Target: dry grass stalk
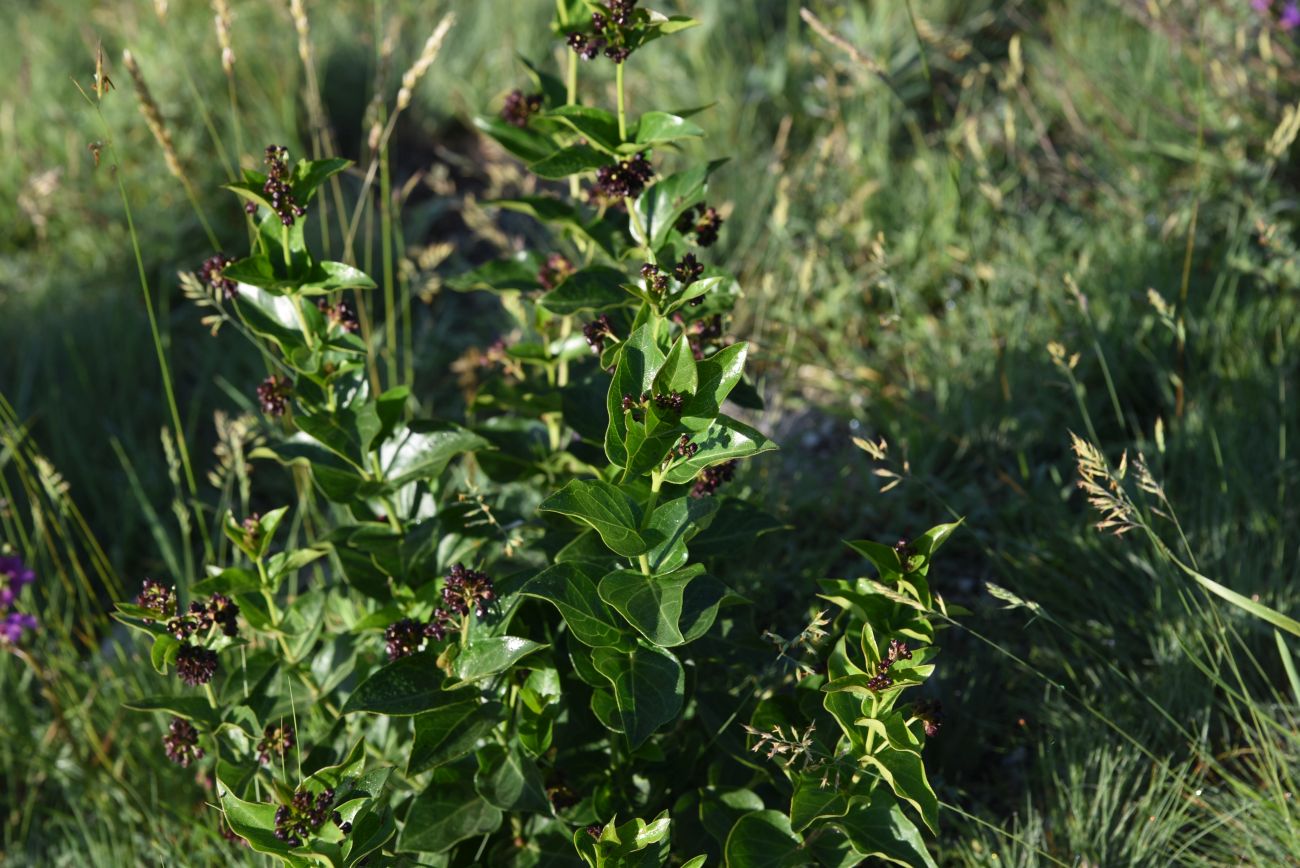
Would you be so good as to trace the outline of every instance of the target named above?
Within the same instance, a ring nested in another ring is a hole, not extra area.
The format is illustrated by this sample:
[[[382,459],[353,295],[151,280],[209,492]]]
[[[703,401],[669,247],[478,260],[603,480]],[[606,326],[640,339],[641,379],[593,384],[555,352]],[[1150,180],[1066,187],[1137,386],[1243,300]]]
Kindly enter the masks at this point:
[[[165,162],[170,173],[180,180],[185,181],[185,175],[169,131],[164,123],[161,112],[131,51],[126,49],[123,53],[123,60],[133,83],[147,126],[162,149]]]
[[[235,61],[235,56],[231,39],[231,26],[232,16],[226,0],[213,0],[212,5],[215,16],[215,25],[218,41],[222,51],[222,68],[227,76],[232,74]]]

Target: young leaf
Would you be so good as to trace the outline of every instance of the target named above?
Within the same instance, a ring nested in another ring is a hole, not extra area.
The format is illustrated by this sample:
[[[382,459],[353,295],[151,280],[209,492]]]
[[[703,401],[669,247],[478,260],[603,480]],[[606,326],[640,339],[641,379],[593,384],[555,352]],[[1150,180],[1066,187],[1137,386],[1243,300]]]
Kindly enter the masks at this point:
[[[704,132],[702,128],[682,117],[661,111],[651,111],[642,115],[636,126],[635,140],[638,144],[647,145],[703,136]]]
[[[473,639],[455,660],[454,673],[460,680],[468,682],[490,677],[508,669],[522,658],[547,646],[531,640],[512,636],[494,636]]]
[[[593,171],[610,163],[611,159],[608,155],[588,145],[579,144],[563,148],[529,165],[530,171],[542,178],[550,180],[562,179],[572,175]]]
[[[699,446],[697,453],[672,465],[664,475],[665,482],[684,483],[693,480],[703,468],[730,460],[749,457],[776,449],[776,445],[758,431],[725,415],[719,415],[711,426],[694,440]]]

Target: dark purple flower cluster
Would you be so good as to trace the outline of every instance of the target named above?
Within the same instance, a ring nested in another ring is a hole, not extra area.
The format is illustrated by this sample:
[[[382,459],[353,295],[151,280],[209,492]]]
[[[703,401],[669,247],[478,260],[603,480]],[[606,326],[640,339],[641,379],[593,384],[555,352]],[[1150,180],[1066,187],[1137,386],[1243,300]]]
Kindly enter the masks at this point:
[[[654,170],[646,157],[645,152],[638,152],[627,159],[598,169],[595,183],[590,196],[595,201],[607,203],[617,202],[625,198],[638,196],[654,176]]]
[[[141,591],[136,599],[136,605],[149,610],[158,616],[157,620],[169,619],[175,616],[177,609],[177,600],[174,585],[170,587],[161,582],[150,579],[145,579]]]
[[[699,362],[705,358],[705,348],[719,341],[722,335],[722,314],[717,314],[692,322],[688,338],[694,358]]]
[[[907,539],[899,539],[893,547],[899,559],[903,573],[909,572],[912,560],[915,556],[915,552]]]
[[[235,260],[221,253],[217,253],[205,260],[199,270],[199,278],[216,293],[220,294],[226,299],[234,298],[237,291],[237,282],[223,276],[223,269]]]
[[[584,325],[583,330],[584,338],[595,354],[600,355],[603,351],[606,339],[615,337],[612,324],[607,315],[601,314],[597,319]]]
[[[675,413],[680,413],[684,405],[685,395],[682,393],[673,391],[654,395],[653,399],[657,407],[663,411]]]
[[[566,777],[562,771],[557,769],[547,776],[545,783],[545,789],[548,799],[555,811],[560,811],[578,804],[581,800],[577,794],[569,785]]]
[[[639,271],[645,282],[646,289],[656,293],[663,293],[668,288],[668,276],[660,271],[657,265],[650,263],[644,263]]]
[[[528,118],[542,110],[544,96],[540,93],[525,95],[522,91],[515,89],[507,96],[501,114],[501,118],[511,125],[522,128],[527,126]]]
[[[688,286],[700,278],[704,271],[704,265],[691,253],[686,253],[673,269],[673,276],[684,286]]]
[[[936,736],[943,723],[942,704],[937,700],[928,699],[916,702],[913,706],[912,715],[922,721],[926,736],[932,738]]]
[[[391,624],[385,631],[386,652],[391,661],[411,655],[419,651],[425,639],[440,641],[460,627],[460,620],[472,610],[479,619],[484,618],[495,596],[493,581],[486,574],[466,567],[461,563],[455,563],[444,581],[441,604],[426,623],[422,624],[410,618],[405,618]]]
[[[869,690],[876,691],[887,689],[894,684],[893,679],[889,677],[888,672],[897,661],[904,659],[910,660],[913,656],[906,643],[902,643],[897,640],[891,640],[887,653],[877,666],[876,674],[865,684]]]
[[[38,622],[34,616],[26,613],[8,611],[16,602],[22,589],[36,580],[35,572],[17,555],[0,556],[0,615],[4,615],[0,622],[0,642],[16,645],[20,642],[25,632],[35,630]]]
[[[592,12],[591,33],[575,32],[568,34],[567,44],[584,59],[589,60],[602,53],[616,64],[622,64],[632,53],[631,41],[637,0],[610,0],[605,5],[605,12]]]
[[[390,661],[409,656],[417,652],[426,637],[426,625],[409,618],[404,618],[389,625],[385,630],[384,636],[387,656]]]
[[[262,190],[269,198],[272,207],[279,217],[283,226],[292,226],[297,218],[304,216],[305,208],[296,202],[292,192],[291,177],[287,162],[288,149],[283,146],[271,145],[265,149],[265,161],[268,168],[267,178]]]
[[[575,272],[573,264],[565,257],[558,253],[551,253],[537,274],[537,282],[547,291],[553,290]]]
[[[701,204],[688,209],[679,218],[676,225],[677,230],[685,236],[694,232],[696,243],[703,247],[709,247],[717,241],[719,229],[724,221],[715,208]]]
[[[699,446],[698,444],[691,442],[689,435],[683,434],[673,449],[673,453],[676,457],[683,458],[693,457],[698,452]]]
[[[262,411],[268,415],[277,417],[283,415],[287,408],[287,400],[291,393],[291,387],[287,378],[277,375],[270,375],[256,388],[257,398]]]
[[[347,301],[341,300],[336,304],[331,304],[326,298],[320,297],[316,303],[318,308],[331,324],[342,328],[344,332],[355,333],[359,328],[359,321],[354,307]]]
[[[302,846],[304,840],[313,836],[329,818],[346,834],[351,831],[351,824],[343,821],[338,811],[331,811],[335,796],[334,789],[326,788],[313,797],[311,792],[305,789],[297,790],[288,804],[281,805],[276,811],[274,817],[275,827],[274,834],[277,839],[285,842],[292,847]]]
[[[259,762],[263,765],[269,764],[272,755],[282,759],[296,744],[295,730],[291,724],[287,724],[282,721],[278,724],[270,724],[265,727],[263,736],[256,747]]]
[[[180,648],[176,662],[176,672],[183,682],[190,686],[195,686],[209,683],[215,675],[218,665],[217,654],[212,650],[199,646],[186,643]]]
[[[734,459],[704,468],[700,472],[690,493],[692,497],[699,498],[712,495],[723,483],[731,481],[734,477],[737,462]]]
[[[167,732],[163,737],[163,742],[167,758],[183,767],[187,767],[194,761],[203,757],[205,752],[197,745],[199,734],[195,728],[188,720],[178,717],[173,717]]]
[[[168,632],[180,641],[187,641],[194,635],[208,630],[218,624],[225,636],[234,637],[238,635],[239,629],[237,620],[240,610],[237,604],[224,595],[218,593],[211,596],[206,604],[195,601],[191,602],[188,609],[184,614],[171,618],[166,625]]]

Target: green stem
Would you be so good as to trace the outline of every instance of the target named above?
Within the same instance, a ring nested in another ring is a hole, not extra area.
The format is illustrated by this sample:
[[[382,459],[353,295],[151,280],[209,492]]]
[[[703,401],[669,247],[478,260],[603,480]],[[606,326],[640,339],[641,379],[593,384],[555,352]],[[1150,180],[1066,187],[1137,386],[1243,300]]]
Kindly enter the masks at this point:
[[[627,136],[626,131],[626,116],[625,101],[624,78],[624,63],[618,63],[616,66],[616,82],[618,125],[620,141],[626,141]]]
[[[219,707],[216,697],[210,682],[204,684],[204,690],[211,708],[218,709]]]
[[[292,305],[305,339],[306,344],[309,349],[314,348],[315,344],[315,338],[312,331],[309,326],[304,312],[302,308],[302,296],[295,294],[292,297]]]
[[[566,105],[575,105],[577,100],[578,55],[573,51],[568,51],[567,84]],[[570,197],[577,198],[580,194],[580,183],[577,175],[570,175],[569,180]]]
[[[567,356],[564,355],[564,344],[571,335],[573,323],[571,316],[564,316],[561,321],[560,338],[561,356],[558,361],[557,386],[562,389],[569,384],[569,369]]]
[[[642,246],[647,262],[657,265],[657,261],[649,239],[634,206],[633,200],[629,197],[624,197],[624,203],[636,235],[644,240]]]
[[[292,256],[290,248],[289,235],[289,226],[282,223],[282,242],[284,263],[287,269],[292,270]]]

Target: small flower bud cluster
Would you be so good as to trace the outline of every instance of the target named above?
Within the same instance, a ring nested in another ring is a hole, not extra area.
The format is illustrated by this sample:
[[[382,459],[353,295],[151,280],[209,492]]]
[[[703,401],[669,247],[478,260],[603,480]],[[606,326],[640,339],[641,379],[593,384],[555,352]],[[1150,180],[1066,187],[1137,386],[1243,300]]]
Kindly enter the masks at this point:
[[[886,657],[878,664],[876,674],[868,681],[866,686],[869,690],[876,691],[887,689],[893,685],[894,681],[887,673],[897,661],[903,659],[910,660],[913,656],[906,643],[902,643],[897,640],[891,640]]]
[[[602,314],[595,320],[583,325],[583,335],[585,340],[595,354],[599,355],[603,352],[606,338],[615,337],[612,325],[607,315]]]
[[[662,411],[679,414],[684,406],[685,394],[673,391],[654,395],[653,399],[657,407]]]
[[[719,229],[724,221],[715,208],[701,204],[688,209],[679,218],[675,228],[684,235],[694,233],[696,243],[703,247],[710,247],[717,241]]]
[[[264,729],[263,737],[256,746],[258,761],[263,765],[268,765],[273,755],[282,759],[296,744],[295,730],[292,725],[281,722],[277,724],[269,724]]]
[[[205,260],[200,267],[199,272],[200,279],[217,294],[226,299],[231,299],[237,294],[237,282],[223,276],[223,269],[235,260],[221,253],[217,253]]]
[[[673,269],[673,276],[684,286],[688,286],[696,281],[703,275],[704,267],[692,253],[686,253]]]
[[[700,472],[690,493],[692,497],[699,498],[712,495],[723,483],[731,481],[734,477],[737,462],[734,459],[704,468]]]
[[[585,60],[590,60],[602,53],[616,64],[621,64],[629,57],[632,51],[630,44],[632,27],[637,0],[610,0],[605,5],[605,12],[592,12],[591,33],[577,32],[570,33],[566,40],[568,45]]]
[[[341,300],[336,304],[331,304],[322,296],[316,303],[318,308],[331,324],[342,328],[344,332],[355,333],[359,328],[359,323],[355,309],[348,301]]]
[[[279,217],[282,224],[287,227],[294,225],[296,219],[305,215],[305,208],[296,202],[292,192],[290,171],[287,164],[288,150],[284,146],[271,145],[266,148],[265,161],[268,167],[267,179],[262,190],[269,198],[272,207]]]
[[[32,614],[8,610],[15,604],[22,589],[36,580],[35,572],[17,555],[0,556],[0,617],[0,644],[7,643],[15,646],[21,641],[25,633],[37,629],[37,620]]]
[[[208,684],[215,675],[218,665],[217,654],[212,650],[187,643],[180,648],[176,662],[176,670],[178,675],[185,684],[192,686]]]
[[[444,581],[442,592],[442,604],[435,610],[427,623],[423,624],[407,617],[389,625],[385,632],[386,651],[390,661],[411,655],[419,651],[425,639],[440,641],[460,627],[460,620],[472,610],[479,619],[486,616],[489,606],[496,597],[493,582],[486,574],[466,567],[461,563],[455,563]]]
[[[915,553],[907,539],[899,539],[893,547],[899,559],[902,570],[904,573],[908,572]]]
[[[693,457],[698,451],[699,445],[690,441],[689,435],[683,434],[673,449],[673,455],[679,458],[686,458]]]
[[[660,271],[657,265],[650,263],[646,263],[641,266],[640,272],[645,281],[646,289],[660,294],[667,290],[668,286],[668,276]]]
[[[688,338],[695,360],[700,361],[705,358],[704,348],[720,340],[722,333],[722,314],[715,315],[698,320],[691,324],[690,331],[694,334],[688,334]]]
[[[545,262],[538,272],[537,279],[538,284],[546,291],[552,290],[562,283],[576,271],[575,267],[567,258],[558,253],[552,253],[547,258]]]
[[[187,641],[193,635],[210,629],[215,625],[219,625],[224,635],[235,638],[239,632],[237,618],[239,614],[239,607],[227,597],[218,593],[211,596],[206,604],[195,601],[191,602],[188,611],[184,614],[170,619],[166,625],[167,630],[178,640]]]
[[[292,847],[302,846],[304,840],[313,836],[327,820],[331,819],[345,834],[351,831],[351,824],[343,821],[339,812],[330,810],[335,799],[335,791],[329,787],[313,797],[310,791],[302,789],[296,791],[288,804],[281,805],[276,811],[274,817],[275,827],[274,834],[277,839],[285,842]]]
[[[926,736],[932,738],[936,736],[943,723],[942,704],[937,700],[920,700],[913,705],[912,714],[923,723],[924,731]]]
[[[626,160],[599,168],[594,186],[590,195],[593,200],[607,203],[620,201],[625,198],[638,196],[654,176],[654,170],[646,157],[645,152],[639,152]]]
[[[515,89],[507,96],[500,117],[511,125],[521,128],[526,127],[529,119],[532,115],[541,111],[543,103],[543,95],[539,93],[525,95],[522,91]]]
[[[169,760],[178,764],[182,767],[187,767],[194,761],[204,756],[204,751],[197,746],[198,733],[194,726],[186,719],[174,716],[163,739],[163,743],[166,755]]]
[[[137,605],[158,615],[158,620],[169,619],[175,616],[177,609],[177,600],[174,586],[168,587],[164,583],[150,579],[145,579],[140,593],[135,600]]]
[[[270,375],[257,388],[257,399],[262,410],[265,414],[276,417],[282,416],[287,408],[287,400],[291,393],[291,386],[288,378],[277,375]]]

